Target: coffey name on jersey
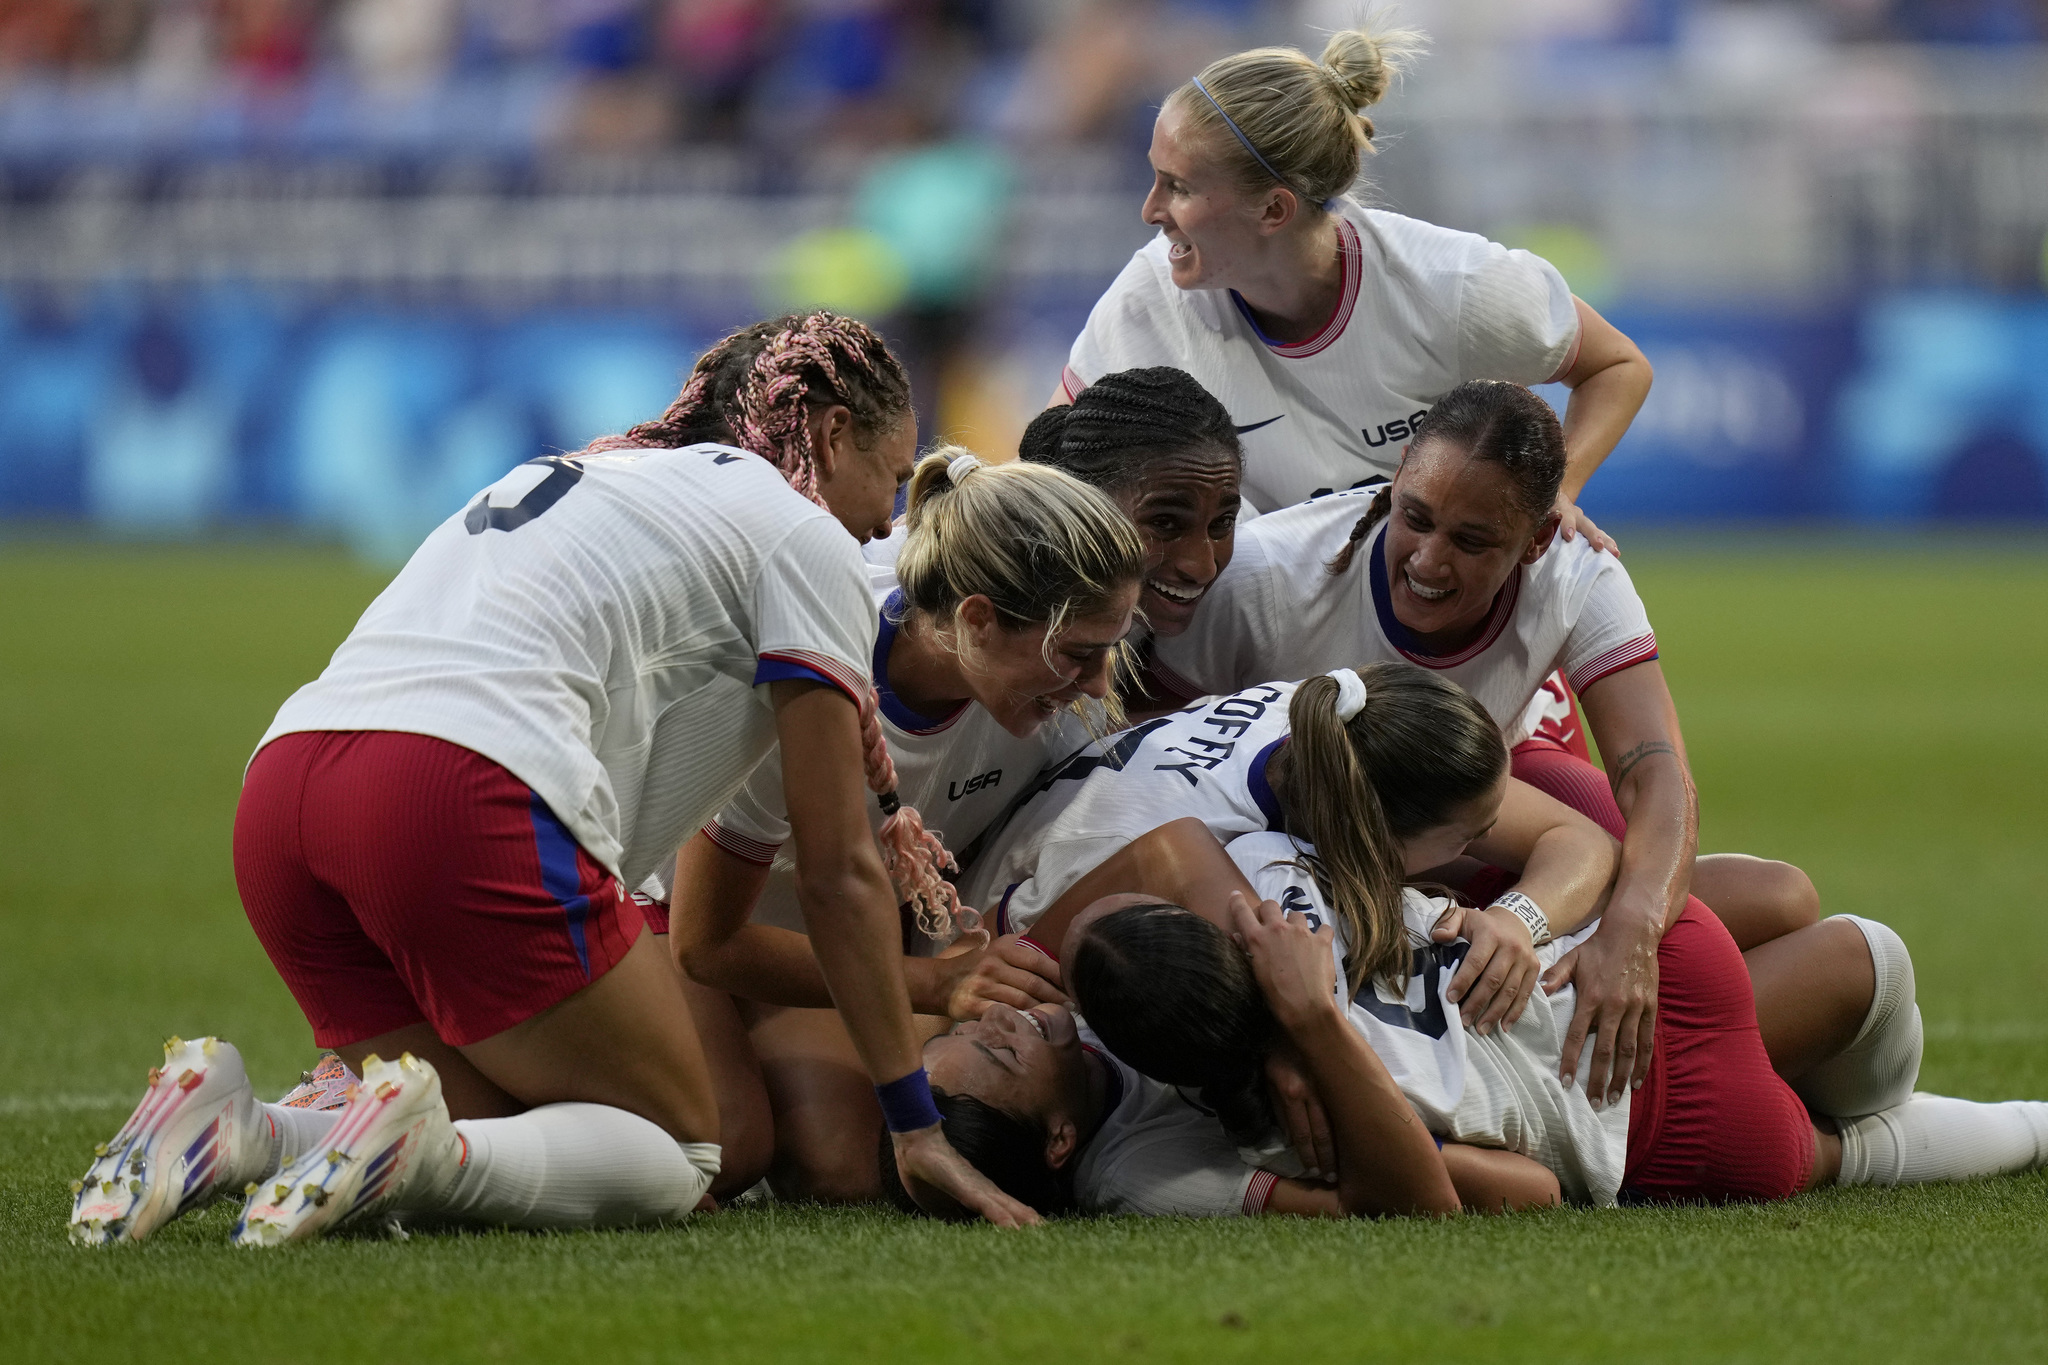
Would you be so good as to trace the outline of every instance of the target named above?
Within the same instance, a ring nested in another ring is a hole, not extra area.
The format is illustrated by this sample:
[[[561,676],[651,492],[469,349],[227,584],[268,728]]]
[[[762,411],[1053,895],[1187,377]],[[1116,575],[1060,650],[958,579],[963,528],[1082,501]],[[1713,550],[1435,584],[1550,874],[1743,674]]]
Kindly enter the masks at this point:
[[[1559,272],[1540,258],[1486,239],[1345,201],[1337,211],[1343,277],[1337,308],[1316,336],[1286,345],[1265,337],[1233,290],[1182,290],[1172,283],[1167,241],[1163,234],[1138,251],[1094,307],[1072,350],[1062,379],[1068,398],[1107,373],[1143,366],[1173,366],[1189,372],[1223,403],[1241,432],[1245,453],[1244,494],[1263,512],[1394,471],[1413,424],[1459,382],[1496,378],[1533,386],[1559,377],[1575,363],[1580,334],[1576,305]]]
[[[829,683],[856,700],[865,694],[876,626],[859,543],[830,514],[793,491],[771,462],[733,447],[701,446],[543,459],[520,465],[433,531],[363,616],[320,677],[289,698],[263,739],[308,730],[392,730],[440,737],[496,761],[533,789],[591,855],[633,887],[671,858],[680,840],[723,806],[774,741],[774,715],[765,682],[802,677]]]
[[[1479,699],[1511,747],[1529,737],[1538,716],[1531,699],[1554,669],[1562,671],[1576,693],[1618,671],[1657,658],[1657,642],[1641,600],[1619,558],[1594,548],[1587,538],[1557,539],[1534,564],[1516,567],[1499,591],[1479,637],[1454,655],[1431,655],[1403,627],[1392,610],[1385,556],[1386,524],[1373,529],[1343,573],[1327,571],[1381,485],[1323,497],[1259,517],[1239,530],[1232,560],[1213,584],[1185,633],[1155,642],[1154,675],[1185,698],[1223,692],[1266,678],[1301,679],[1338,668],[1404,660],[1444,673]]]

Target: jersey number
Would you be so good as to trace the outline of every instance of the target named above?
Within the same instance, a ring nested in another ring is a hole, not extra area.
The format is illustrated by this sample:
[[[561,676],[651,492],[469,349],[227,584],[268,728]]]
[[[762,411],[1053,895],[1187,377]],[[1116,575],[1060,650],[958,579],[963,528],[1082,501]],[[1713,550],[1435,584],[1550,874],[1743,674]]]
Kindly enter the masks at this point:
[[[463,523],[470,535],[478,535],[489,529],[511,531],[537,518],[557,503],[583,476],[583,467],[576,459],[560,456],[547,456],[524,462],[520,469],[539,466],[548,468],[547,474],[532,485],[516,504],[509,506],[493,506],[489,489],[467,510]]]
[[[1423,1008],[1411,1012],[1404,1003],[1391,1003],[1379,999],[1373,980],[1366,981],[1353,999],[1357,1006],[1388,1025],[1420,1032],[1433,1039],[1441,1039],[1449,1029],[1446,1005],[1439,993],[1441,972],[1448,967],[1454,971],[1463,961],[1471,945],[1461,940],[1448,944],[1428,944],[1414,949],[1412,974],[1420,979],[1423,998]]]

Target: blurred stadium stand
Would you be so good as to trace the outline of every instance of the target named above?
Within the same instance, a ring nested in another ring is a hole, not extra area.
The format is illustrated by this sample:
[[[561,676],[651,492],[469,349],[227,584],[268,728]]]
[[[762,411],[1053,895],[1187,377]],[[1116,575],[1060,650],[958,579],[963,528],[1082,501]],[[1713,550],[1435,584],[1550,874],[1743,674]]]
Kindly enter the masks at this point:
[[[1330,0],[0,0],[0,519],[90,523],[113,534],[190,535],[240,523],[312,527],[389,560],[507,465],[658,413],[696,350],[726,327],[782,305],[826,303],[876,319],[912,360],[927,430],[1001,450],[1040,404],[1091,301],[1147,233],[1137,218],[1151,108],[1209,56],[1258,40],[1315,45],[1355,11]],[[1408,0],[1399,17],[1431,32],[1436,50],[1381,110],[1371,199],[1539,251],[1646,348],[1659,372],[1651,403],[1588,496],[1597,515],[1623,518],[2048,516],[2048,0],[1836,0],[1802,5],[1665,0]]]

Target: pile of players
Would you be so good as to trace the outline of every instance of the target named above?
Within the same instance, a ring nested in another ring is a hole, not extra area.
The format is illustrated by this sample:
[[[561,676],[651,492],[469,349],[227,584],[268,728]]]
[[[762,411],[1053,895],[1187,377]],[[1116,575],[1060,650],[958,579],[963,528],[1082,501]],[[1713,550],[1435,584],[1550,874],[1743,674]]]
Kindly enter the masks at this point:
[[[1978,1104],[1914,1093],[1922,1036],[1907,948],[1885,925],[1820,910],[1809,880],[1782,862],[1695,854],[1696,798],[1650,621],[1613,546],[1575,502],[1648,393],[1648,364],[1542,260],[1352,199],[1379,100],[1413,36],[1346,31],[1320,57],[1268,48],[1219,60],[1168,98],[1156,124],[1145,219],[1159,229],[1093,310],[1055,398],[1008,463],[947,447],[918,456],[905,371],[867,326],[819,312],[749,326],[704,355],[667,413],[577,454],[522,464],[431,534],[314,681],[288,700],[251,759],[235,824],[235,874],[251,924],[330,1056],[283,1102],[257,1101],[231,1044],[172,1040],[139,1108],[74,1186],[73,1238],[131,1241],[218,1197],[243,1200],[233,1239],[257,1247],[390,1221],[551,1228],[659,1223],[766,1184],[779,1198],[876,1199],[1013,1226],[1066,1210],[1202,1214],[1436,1214],[1549,1204],[1785,1198],[1826,1183],[1894,1184],[2029,1170],[2048,1162],[2048,1104]],[[1563,422],[1526,384],[1568,385]]]

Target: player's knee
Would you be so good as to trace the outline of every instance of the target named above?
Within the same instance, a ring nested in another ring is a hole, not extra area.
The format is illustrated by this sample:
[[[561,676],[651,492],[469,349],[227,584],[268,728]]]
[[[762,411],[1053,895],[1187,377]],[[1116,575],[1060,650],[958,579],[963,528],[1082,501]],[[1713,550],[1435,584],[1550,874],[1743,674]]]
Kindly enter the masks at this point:
[[[1789,863],[1772,860],[1760,860],[1759,876],[1765,891],[1764,900],[1773,910],[1776,920],[1780,924],[1779,935],[1819,923],[1821,912],[1819,893],[1810,878],[1801,868]]]
[[[711,1189],[712,1195],[722,1203],[729,1201],[769,1176],[774,1158],[774,1133],[772,1117],[763,1104],[759,1113],[721,1111],[721,1170]]]

